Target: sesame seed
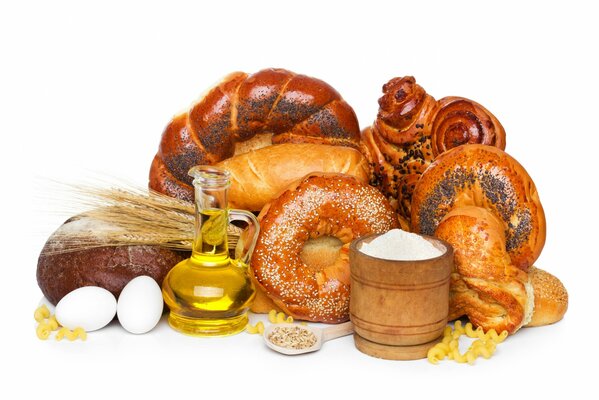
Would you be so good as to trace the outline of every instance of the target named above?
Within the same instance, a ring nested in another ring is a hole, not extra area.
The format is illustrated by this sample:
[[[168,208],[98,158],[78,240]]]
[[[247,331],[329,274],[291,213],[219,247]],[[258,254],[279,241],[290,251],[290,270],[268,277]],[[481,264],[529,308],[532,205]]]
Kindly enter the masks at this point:
[[[274,201],[261,221],[261,230],[251,263],[254,275],[270,296],[282,302],[300,318],[324,322],[338,322],[349,319],[349,284],[327,276],[327,269],[316,271],[305,264],[299,256],[307,239],[326,235],[336,237],[347,247],[353,239],[371,233],[383,233],[398,225],[395,213],[386,199],[377,189],[361,183],[353,177],[340,175],[310,176],[302,181],[296,189],[287,191]],[[345,268],[349,269],[348,259],[340,252],[339,256]],[[326,281],[319,285],[316,274],[324,275]]]

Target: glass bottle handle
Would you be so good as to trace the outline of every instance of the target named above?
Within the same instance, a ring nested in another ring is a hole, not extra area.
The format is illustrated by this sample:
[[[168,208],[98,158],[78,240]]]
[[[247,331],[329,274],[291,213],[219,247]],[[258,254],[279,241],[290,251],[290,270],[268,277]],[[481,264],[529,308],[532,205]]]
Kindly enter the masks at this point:
[[[229,209],[229,223],[236,221],[245,221],[248,225],[247,230],[241,234],[235,250],[235,258],[246,264],[248,264],[255,247],[260,229],[260,226],[258,221],[254,214],[248,211],[235,209]],[[248,248],[244,255],[242,254],[244,249]]]

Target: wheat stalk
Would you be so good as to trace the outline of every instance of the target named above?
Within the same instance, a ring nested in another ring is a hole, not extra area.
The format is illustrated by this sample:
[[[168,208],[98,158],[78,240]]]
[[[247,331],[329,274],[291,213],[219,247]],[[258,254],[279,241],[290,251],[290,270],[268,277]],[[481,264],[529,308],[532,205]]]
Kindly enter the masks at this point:
[[[170,197],[153,191],[136,188],[101,188],[90,186],[75,186],[81,201],[93,208],[73,218],[78,219],[88,218],[103,223],[99,229],[58,230],[49,240],[46,246],[45,254],[54,254],[108,246],[141,245],[156,245],[178,250],[191,250],[194,236],[195,209],[192,203]],[[229,246],[234,247],[241,232],[240,228],[230,225],[229,232]]]

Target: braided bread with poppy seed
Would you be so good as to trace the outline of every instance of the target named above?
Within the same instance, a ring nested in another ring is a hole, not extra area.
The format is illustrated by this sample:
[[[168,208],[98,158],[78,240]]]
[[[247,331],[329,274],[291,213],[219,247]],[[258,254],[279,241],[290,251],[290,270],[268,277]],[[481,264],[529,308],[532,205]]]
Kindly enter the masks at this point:
[[[320,80],[281,69],[266,69],[251,75],[241,72],[231,74],[193,105],[188,111],[174,117],[163,133],[159,149],[151,166],[149,187],[159,192],[190,201],[194,199],[188,170],[195,165],[214,164],[234,156],[273,144],[288,143],[306,143],[345,146],[359,149],[360,135],[357,118],[353,110],[331,86]],[[310,172],[290,166],[289,170],[296,170],[298,179]],[[237,206],[244,207],[238,199],[231,198]]]
[[[450,283],[450,319],[466,315],[476,325],[499,332],[503,330],[513,333],[531,320],[535,301],[533,288],[527,272],[539,256],[545,243],[546,227],[544,212],[534,183],[524,168],[513,158],[501,150],[490,146],[472,144],[454,148],[440,155],[423,174],[415,188],[412,204],[412,227],[415,232],[433,235],[449,242],[454,248],[455,264]]]

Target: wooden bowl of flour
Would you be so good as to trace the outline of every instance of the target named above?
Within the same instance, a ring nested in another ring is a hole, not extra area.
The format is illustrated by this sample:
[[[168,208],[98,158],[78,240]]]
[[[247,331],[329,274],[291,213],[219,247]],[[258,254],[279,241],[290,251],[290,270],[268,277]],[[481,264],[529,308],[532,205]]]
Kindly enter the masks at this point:
[[[413,256],[420,258],[434,253],[433,258],[402,260],[388,259],[379,246],[377,256],[365,254],[361,249],[371,248],[370,243],[381,235],[377,234],[356,239],[350,246],[351,293],[350,302],[350,316],[355,332],[354,336],[356,347],[364,353],[380,358],[405,360],[424,358],[431,347],[440,340],[447,322],[449,306],[449,286],[450,276],[453,266],[453,250],[450,244],[434,237],[419,235],[418,240],[424,240],[426,246],[432,245],[436,251],[432,253],[420,253],[409,247],[407,257]],[[386,243],[390,254],[394,247],[400,247],[407,242],[403,239],[397,243]]]

